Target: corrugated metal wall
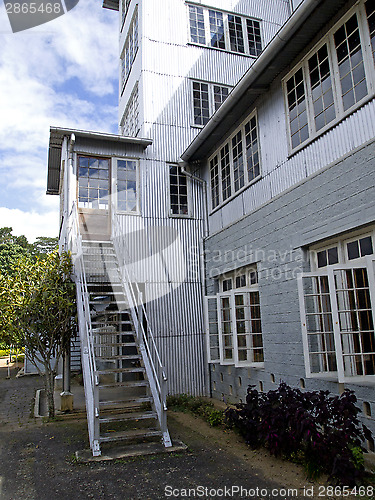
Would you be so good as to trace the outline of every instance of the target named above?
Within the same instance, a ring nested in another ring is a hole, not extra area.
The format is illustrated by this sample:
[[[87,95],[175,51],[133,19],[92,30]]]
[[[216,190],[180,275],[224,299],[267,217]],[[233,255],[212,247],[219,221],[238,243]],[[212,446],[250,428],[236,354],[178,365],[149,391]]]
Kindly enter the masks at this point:
[[[133,264],[132,269],[145,292],[147,312],[151,328],[157,340],[168,375],[168,389],[171,394],[185,392],[197,395],[206,394],[207,388],[204,357],[204,328],[202,308],[202,291],[199,261],[199,242],[203,235],[203,191],[195,181],[189,183],[190,205],[193,211],[190,218],[169,216],[169,164],[159,161],[141,160],[141,216],[119,215],[122,230]],[[171,236],[179,236],[180,246],[171,245]],[[158,251],[162,254],[163,266],[160,265]]]

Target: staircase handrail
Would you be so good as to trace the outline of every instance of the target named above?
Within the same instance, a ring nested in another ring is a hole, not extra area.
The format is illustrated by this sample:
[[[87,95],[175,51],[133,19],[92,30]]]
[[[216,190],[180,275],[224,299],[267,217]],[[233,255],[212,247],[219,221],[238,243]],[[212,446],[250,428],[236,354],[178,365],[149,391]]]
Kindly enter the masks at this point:
[[[72,251],[76,288],[78,313],[80,310],[82,314],[78,314],[79,322],[79,329],[82,357],[82,365],[84,381],[86,408],[90,446],[94,456],[100,456],[99,437],[98,408],[99,401],[96,362],[94,352],[94,338],[92,329],[89,300],[83,256],[82,237],[80,233],[77,206],[76,201],[73,201],[71,210],[68,217],[67,226],[67,246]]]
[[[130,272],[126,262],[126,255],[129,259],[130,255],[124,236],[121,232],[121,228],[118,215],[112,212],[112,223],[113,245],[119,262],[122,275],[122,280],[129,303],[130,308],[138,339],[144,346],[147,355],[146,364],[147,360],[152,374],[148,373],[149,380],[153,378],[157,391],[153,395],[163,436],[165,446],[172,446],[167,428],[166,415],[167,376],[159,352],[152,329],[151,328],[146,309],[142,300],[137,300],[132,284],[135,288],[139,298],[142,296],[139,285],[134,273],[130,277]],[[141,309],[147,324],[147,334],[137,312],[137,301]],[[120,238],[123,243],[123,248],[118,247]],[[141,340],[139,337],[139,329],[141,332]],[[151,391],[154,392],[151,384]],[[150,341],[153,348],[151,350]],[[153,349],[154,355],[151,354]]]

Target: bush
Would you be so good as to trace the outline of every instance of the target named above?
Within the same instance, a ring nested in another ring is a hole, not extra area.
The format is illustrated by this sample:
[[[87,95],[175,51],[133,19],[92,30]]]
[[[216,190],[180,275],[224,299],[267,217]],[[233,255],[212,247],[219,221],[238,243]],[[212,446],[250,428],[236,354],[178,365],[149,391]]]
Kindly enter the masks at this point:
[[[250,385],[247,392],[246,402],[225,410],[225,421],[228,425],[237,428],[247,443],[253,448],[264,446],[268,448],[271,454],[288,458],[301,457],[310,478],[314,478],[323,472],[327,473],[330,480],[341,484],[354,485],[363,477],[364,473],[362,441],[371,437],[371,432],[359,422],[358,415],[360,411],[355,405],[357,400],[353,391],[346,390],[341,396],[331,396],[328,391],[302,392],[298,389],[291,388],[282,382],[277,390],[260,393]]]
[[[224,411],[215,409],[215,408],[212,402],[196,397],[185,394],[179,394],[181,395],[168,396],[167,401],[167,406],[175,411],[190,412],[203,418],[212,426],[218,426],[223,424],[224,416]]]

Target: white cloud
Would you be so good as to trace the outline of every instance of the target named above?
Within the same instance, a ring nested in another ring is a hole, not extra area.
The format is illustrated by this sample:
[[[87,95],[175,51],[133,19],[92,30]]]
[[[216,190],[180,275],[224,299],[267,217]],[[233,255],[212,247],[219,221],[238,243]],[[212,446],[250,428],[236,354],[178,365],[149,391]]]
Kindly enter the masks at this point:
[[[13,227],[13,234],[17,236],[24,235],[26,236],[29,242],[34,242],[38,236],[47,236],[54,237],[58,236],[59,227],[58,226],[58,220],[56,216],[56,211],[51,211],[44,214],[40,214],[34,211],[28,212],[22,211],[18,209],[9,209],[5,207],[0,207],[0,227]]]
[[[12,202],[11,207],[0,207],[0,226],[12,225],[17,233],[25,233],[30,239],[40,235],[56,235],[58,223],[57,198],[45,196],[46,187],[49,128],[53,126],[108,132],[116,132],[117,113],[118,61],[118,14],[102,9],[100,0],[81,0],[79,4],[67,14],[44,25],[16,34],[11,33],[4,7],[0,6],[0,138],[0,188]],[[25,205],[32,207],[33,211],[23,212]]]

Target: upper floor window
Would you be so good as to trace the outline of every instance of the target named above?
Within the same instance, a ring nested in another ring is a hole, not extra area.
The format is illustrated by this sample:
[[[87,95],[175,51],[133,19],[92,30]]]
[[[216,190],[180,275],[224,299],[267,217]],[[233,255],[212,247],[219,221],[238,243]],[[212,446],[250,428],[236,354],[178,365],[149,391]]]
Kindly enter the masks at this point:
[[[121,211],[134,213],[135,212],[139,212],[138,201],[138,161],[133,159],[119,159],[115,159],[115,174],[114,174],[116,185],[116,198],[117,210]]]
[[[249,119],[230,137],[229,141],[220,148],[209,160],[210,170],[211,204],[213,209],[220,205],[245,186],[260,177],[260,156],[258,136],[257,118],[254,112]]]
[[[260,21],[239,15],[232,14],[195,5],[189,5],[190,38],[191,42],[240,54],[245,54],[256,57],[262,52],[262,45]]]
[[[128,34],[126,38],[123,51],[121,57],[121,89],[123,93],[123,91],[134,61],[138,50],[138,6],[136,6],[134,14],[131,22],[129,28]]]
[[[188,204],[188,187],[187,178],[185,174],[181,171],[181,167],[177,165],[170,165],[169,168],[170,199],[170,209],[171,215],[189,215]]]
[[[78,167],[77,171],[78,189],[78,206],[82,208],[97,209],[108,209],[109,197],[109,159],[98,157],[82,156],[78,156]]]
[[[140,129],[139,120],[139,100],[138,81],[134,87],[128,102],[122,119],[120,125],[122,135],[132,137],[136,137],[138,134]]]
[[[361,3],[350,11],[341,23],[333,28],[324,39],[284,80],[284,89],[286,98],[290,147],[293,151],[309,139],[313,138],[344,117],[362,103],[374,90],[371,83],[375,77],[374,58],[373,52],[375,48],[375,18],[373,1],[369,0]],[[369,51],[370,43],[373,44],[374,49]]]
[[[122,27],[124,24],[125,20],[130,4],[131,0],[122,0],[121,3],[121,7],[122,23]]]
[[[194,125],[204,125],[208,122],[211,115],[217,110],[227,97],[231,89],[230,87],[221,85],[197,81],[192,81],[193,97],[193,111],[194,115],[193,120]]]

